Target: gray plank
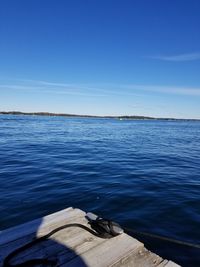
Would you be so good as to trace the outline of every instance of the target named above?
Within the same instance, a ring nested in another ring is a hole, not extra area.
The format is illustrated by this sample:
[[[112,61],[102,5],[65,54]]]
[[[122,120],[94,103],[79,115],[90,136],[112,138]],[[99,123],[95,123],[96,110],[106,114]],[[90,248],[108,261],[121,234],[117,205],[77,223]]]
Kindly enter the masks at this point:
[[[27,231],[28,234],[24,234],[27,232],[23,230],[24,228],[22,227],[22,232],[24,233],[19,233],[17,232],[21,230],[21,227],[18,229],[16,234],[16,227],[9,229],[9,236],[7,236],[7,231],[4,231],[0,237],[4,240],[3,241],[1,245],[0,255],[6,248],[11,247],[18,247],[18,245],[22,245],[31,241],[33,238],[43,236],[43,235],[48,233],[52,230],[58,227],[67,223],[78,222],[83,218],[83,212],[80,213],[79,210],[75,210],[72,215],[71,213],[70,217],[65,213],[63,217],[63,215],[59,216],[57,216],[56,220],[49,220],[47,225],[43,221],[43,223],[35,229],[31,227],[29,223],[22,225],[26,228],[28,228]],[[13,236],[13,238],[11,241],[11,236]],[[20,237],[17,240],[16,237]],[[5,242],[6,238],[8,242]]]
[[[179,267],[181,266],[171,261],[169,261],[166,265],[165,267]]]
[[[157,266],[160,267],[181,267],[181,266],[171,261],[165,260],[159,265]]]
[[[43,242],[38,246],[32,248],[20,254],[12,263],[18,263],[23,262],[29,259],[38,258],[45,258],[56,257],[60,260],[60,255],[63,262],[63,259],[65,263],[66,261],[78,256],[78,252],[83,252],[82,253],[98,244],[106,241],[103,239],[97,238],[86,231],[82,229],[78,228],[72,228],[72,230],[67,229],[62,231],[57,234],[51,239],[47,241]]]
[[[52,216],[46,216],[39,228],[35,230],[33,226],[34,225],[30,223],[24,224],[18,227],[14,227],[1,233],[1,238],[2,243],[0,249],[0,263],[2,263],[3,259],[12,251],[28,243],[33,240],[36,236],[43,236],[43,235],[48,233],[53,229],[64,224],[77,222],[86,223],[86,220],[84,219],[85,213],[77,209],[67,209],[63,212],[58,212]],[[71,228],[68,232],[69,235],[70,233]],[[14,240],[12,240],[11,241],[12,235]],[[62,232],[61,230],[61,234],[62,236]],[[4,242],[9,241],[6,243]],[[31,251],[32,247],[30,250]]]
[[[121,235],[110,239],[108,239],[104,242],[90,249],[83,253],[78,252],[76,253],[80,255],[69,262],[68,262],[60,266],[65,267],[69,267],[82,266],[84,262],[84,264],[89,267],[94,267],[111,266],[118,262],[121,259],[125,257],[134,251],[137,251],[138,249],[143,247],[143,244],[135,239],[125,234]]]
[[[67,267],[81,266],[84,267],[122,267],[120,266],[127,267],[132,266],[141,267],[145,266],[152,267],[177,267],[180,266],[170,261],[164,260],[160,257],[144,248],[143,244],[135,239],[125,234],[109,239],[101,239],[80,228],[68,228],[54,234],[50,239],[35,246],[17,256],[13,263],[19,263],[34,258],[57,258],[58,262],[58,266]],[[1,232],[0,235],[0,266],[2,266],[3,258],[18,247],[26,243],[30,242],[33,238],[42,236],[48,233],[52,230],[62,225],[70,223],[80,223],[88,226],[88,222],[85,218],[85,212],[78,209],[69,208],[33,221]]]
[[[149,251],[144,247],[141,249],[139,249],[133,253],[131,251],[130,255],[128,255],[125,257],[120,259],[120,261],[113,265],[111,266],[114,267],[122,267],[120,266],[126,267],[130,267],[134,266],[141,267],[147,266],[145,267],[156,267],[160,266],[159,264],[163,262],[163,259],[159,256]],[[166,262],[168,262],[167,260]]]
[[[37,232],[37,235],[40,236],[45,234],[49,232],[50,230],[49,226],[54,227],[55,223],[56,225],[61,221],[66,220],[66,221],[73,217],[73,218],[79,215],[83,215],[85,214],[82,210],[69,208],[64,210],[63,210],[44,217],[41,219],[37,219],[33,221],[14,227],[7,230],[2,231],[0,234],[0,245],[10,242],[33,233]]]

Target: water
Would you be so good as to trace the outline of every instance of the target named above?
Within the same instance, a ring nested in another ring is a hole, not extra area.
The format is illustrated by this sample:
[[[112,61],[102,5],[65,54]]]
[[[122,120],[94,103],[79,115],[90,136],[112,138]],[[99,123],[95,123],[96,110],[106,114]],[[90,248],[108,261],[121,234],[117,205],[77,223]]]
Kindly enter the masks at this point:
[[[87,211],[92,211],[115,220],[125,226],[136,230],[149,232],[195,243],[200,243],[200,195],[200,147],[199,143],[200,131],[200,122],[184,121],[121,121],[113,119],[95,119],[33,116],[8,116],[0,115],[0,229],[7,228],[42,216],[70,206],[77,207]],[[138,236],[149,248],[163,256],[174,260],[184,266],[200,266],[200,258],[198,249],[190,249],[160,241],[144,239],[142,236]]]

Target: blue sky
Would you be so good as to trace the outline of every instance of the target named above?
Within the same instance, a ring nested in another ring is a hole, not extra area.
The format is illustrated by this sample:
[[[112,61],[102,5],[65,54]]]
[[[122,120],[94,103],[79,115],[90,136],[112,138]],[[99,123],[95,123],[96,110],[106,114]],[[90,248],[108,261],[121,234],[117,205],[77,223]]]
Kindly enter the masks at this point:
[[[143,115],[159,117],[200,118],[200,1],[196,0],[131,0],[70,0],[53,0],[0,0],[0,110],[41,111],[102,115]]]

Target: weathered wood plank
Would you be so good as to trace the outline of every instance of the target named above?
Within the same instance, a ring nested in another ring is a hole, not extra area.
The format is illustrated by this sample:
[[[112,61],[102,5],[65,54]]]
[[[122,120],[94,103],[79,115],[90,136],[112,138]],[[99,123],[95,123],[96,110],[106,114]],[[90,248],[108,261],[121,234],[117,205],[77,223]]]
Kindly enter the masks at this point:
[[[81,214],[77,209],[71,214],[66,214],[66,213],[56,217],[56,219],[52,218],[52,220],[49,220],[48,223],[45,223],[45,220],[40,220],[40,224],[37,225],[37,227],[33,227],[28,223],[23,225],[26,229],[27,231],[22,230],[23,233],[20,233],[21,227],[21,225],[17,230],[15,227],[11,229],[8,230],[10,231],[3,231],[1,235],[1,242],[2,240],[1,247],[1,251],[6,247],[11,246],[11,247],[16,243],[26,243],[26,241],[30,242],[31,239],[37,237],[43,236],[43,235],[48,233],[55,228],[65,224],[66,223],[71,223],[76,221],[78,222],[84,217],[82,216],[86,213],[81,212]],[[10,238],[13,236],[13,239]],[[4,242],[7,241],[9,242]]]
[[[48,251],[50,251],[53,253],[58,253],[58,248],[60,252],[62,249],[63,251],[63,245],[60,244],[56,241],[49,239],[45,241],[43,241],[25,251],[20,253],[17,257],[17,259],[21,260],[22,259],[24,261],[31,258],[38,258],[38,256],[47,257],[45,256]],[[24,244],[26,244],[30,242],[31,240],[28,238],[30,237],[24,237],[22,241],[23,241],[23,244],[22,245],[21,240],[17,240],[14,244],[10,243],[9,244],[9,245],[5,247],[0,249],[0,267],[4,259],[9,253],[13,251],[17,248],[22,246]],[[77,234],[77,230],[72,229],[66,234],[68,234],[68,238],[73,238],[73,234]],[[63,233],[60,233],[61,237],[59,238],[62,239],[62,237]],[[47,254],[50,255],[50,253]],[[81,230],[80,233],[81,235]]]
[[[157,255],[149,251],[144,247],[142,248],[141,248],[136,251],[132,252],[128,255],[123,258],[120,259],[120,261],[113,265],[111,266],[114,267],[121,267],[121,266],[125,267],[129,267],[133,266],[142,267],[146,266],[150,267],[154,267],[158,266],[162,261],[163,263],[163,259]]]
[[[78,209],[69,208],[46,216],[41,219],[37,219],[33,221],[14,227],[7,230],[2,231],[0,234],[0,245],[2,245],[6,243],[11,242],[24,236],[25,236],[29,235],[33,233],[37,233],[38,236],[43,235],[49,231],[50,230],[48,226],[54,227],[54,224],[56,224],[64,220],[69,220],[70,218],[74,218],[75,216],[82,215],[84,216],[85,214],[84,212]]]
[[[81,254],[77,251],[77,254],[81,255],[80,256],[75,258],[69,262],[62,265],[60,266],[64,267],[68,267],[81,266],[82,262],[83,262],[89,267],[94,267],[111,266],[118,262],[119,260],[134,251],[137,251],[138,249],[143,247],[143,244],[135,239],[125,234],[121,235],[111,239],[109,239],[99,245],[92,248]]]
[[[59,254],[66,254],[61,258],[67,260],[77,256],[75,250],[78,248],[80,252],[84,252],[87,249],[89,249],[102,242],[105,242],[105,240],[94,236],[90,233],[80,228],[76,228],[72,227],[73,228],[68,228],[61,231],[52,236],[50,240],[43,242],[38,245],[33,247],[17,256],[17,259],[12,263],[17,263],[25,261],[32,258],[44,258],[57,256],[59,259]],[[78,218],[77,222],[85,225],[89,224],[88,223],[84,216]],[[4,257],[10,253],[10,248],[9,253],[5,253],[5,251],[1,251]],[[1,265],[4,258],[2,256]]]
[[[15,235],[15,232],[16,228],[14,228],[10,229],[9,230],[9,238],[10,242],[2,244],[1,246],[0,253],[0,262],[2,262],[5,257],[12,251],[28,243],[37,237],[43,236],[43,235],[48,233],[52,230],[62,225],[77,222],[77,223],[86,224],[87,222],[85,218],[85,213],[77,209],[76,208],[72,214],[70,211],[70,216],[67,216],[65,211],[65,214],[59,213],[56,215],[60,215],[55,218],[52,217],[48,222],[48,224],[44,223],[39,227],[38,232],[34,232],[32,227],[28,231],[33,233],[24,236],[24,231],[20,238],[13,241],[10,240],[12,232],[12,229],[13,229],[14,233],[13,231],[14,238],[21,236],[19,235]],[[72,231],[75,233],[81,230],[78,228],[69,228],[67,232],[67,234],[70,238],[70,234]],[[61,237],[59,243],[63,238],[63,230],[54,235],[53,238],[60,235]],[[36,247],[32,247],[29,251],[31,251],[31,249],[36,249]],[[6,238],[4,240],[7,238],[7,231],[5,231]],[[24,224],[25,228],[27,227],[27,224]],[[30,225],[28,222],[28,226]]]
[[[181,266],[171,261],[164,260],[160,265],[157,266],[160,267],[179,267]]]
[[[63,239],[61,244],[57,241],[53,240],[49,240],[45,242],[39,247],[32,249],[26,253],[22,253],[18,258],[12,262],[14,263],[18,263],[23,262],[30,259],[37,258],[54,258],[58,259],[59,265],[61,264],[61,259],[65,262],[71,260],[72,258],[77,257],[82,251],[82,253],[91,248],[103,242],[105,242],[105,240],[101,239],[95,239],[97,238],[91,236],[88,232],[86,233],[82,231],[80,231],[78,235],[73,235],[70,237],[68,236],[64,243]]]
[[[12,263],[19,263],[30,259],[39,258],[56,258],[58,262],[57,266],[66,267],[128,267],[132,266],[141,267],[145,266],[150,267],[177,267],[180,266],[170,261],[164,260],[160,257],[144,248],[143,244],[135,239],[125,234],[109,239],[101,239],[82,229],[72,227],[60,231],[50,237],[50,239],[42,242],[22,253],[14,259]],[[85,216],[85,212],[78,209],[69,208],[22,225],[0,232],[0,267],[2,267],[3,259],[12,251],[26,243],[30,242],[33,238],[42,236],[48,233],[52,230],[62,225],[72,223],[78,223],[89,226]]]

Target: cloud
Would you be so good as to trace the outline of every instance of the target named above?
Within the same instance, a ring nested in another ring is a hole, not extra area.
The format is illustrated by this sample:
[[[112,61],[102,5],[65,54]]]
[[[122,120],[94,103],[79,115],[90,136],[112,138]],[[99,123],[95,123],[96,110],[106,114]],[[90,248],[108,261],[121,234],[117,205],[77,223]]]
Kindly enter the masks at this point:
[[[42,88],[47,92],[51,92],[49,90],[55,91],[53,92],[60,94],[62,94],[60,93],[67,94],[71,90],[70,94],[77,92],[77,91],[80,92],[80,95],[84,95],[89,96],[88,92],[89,93],[94,96],[102,96],[119,95],[121,96],[126,95],[133,96],[137,96],[139,95],[133,92],[124,92],[123,89],[123,85],[118,84],[114,84],[108,83],[104,84],[100,83],[101,84],[81,83],[64,83],[54,82],[39,80],[20,80],[23,84],[22,88],[25,88],[24,82],[25,83],[30,86],[30,84],[35,88]],[[122,91],[121,92],[117,89],[122,89]],[[17,84],[13,87],[18,86]],[[1,84],[0,87],[2,87]]]
[[[0,85],[0,90],[2,89],[13,90],[22,91],[26,93],[42,93],[60,95],[72,95],[76,96],[95,97],[105,97],[108,95],[104,94],[101,94],[81,92],[80,89],[78,92],[78,88],[66,88],[69,90],[60,90],[60,88],[52,88],[37,86],[30,86],[20,85],[16,85],[2,84],[4,85]]]
[[[155,93],[164,94],[172,94],[181,95],[196,96],[200,97],[200,87],[187,87],[175,86],[153,85],[131,84],[104,83],[88,84],[64,83],[44,81],[34,80],[21,80],[21,84],[20,82],[13,84],[0,84],[0,89],[7,89],[21,91],[28,93],[42,93],[60,95],[70,95],[88,97],[116,97],[114,96],[123,97],[128,97],[126,96],[135,97],[147,97],[151,94]]]
[[[191,61],[200,60],[200,54],[199,52],[197,53],[182,54],[176,55],[166,55],[168,56],[163,55],[157,56],[153,56],[149,57],[149,58],[161,60],[166,61],[176,62]]]
[[[126,87],[133,90],[137,90],[153,92],[161,93],[166,94],[172,94],[183,95],[196,96],[200,96],[200,88],[186,87],[169,86],[147,85],[126,85]],[[125,85],[124,86],[125,88]]]

